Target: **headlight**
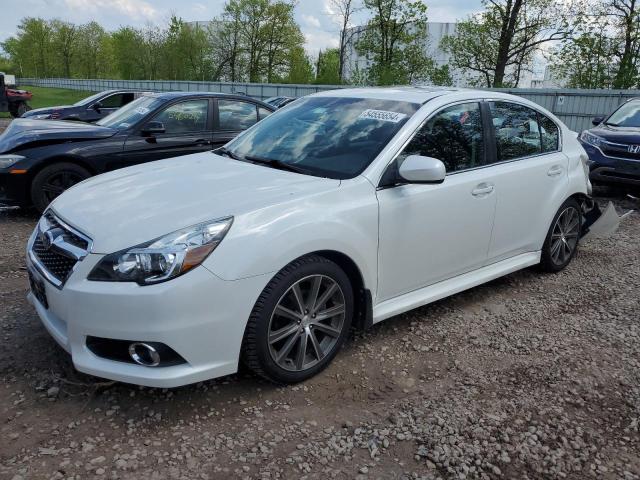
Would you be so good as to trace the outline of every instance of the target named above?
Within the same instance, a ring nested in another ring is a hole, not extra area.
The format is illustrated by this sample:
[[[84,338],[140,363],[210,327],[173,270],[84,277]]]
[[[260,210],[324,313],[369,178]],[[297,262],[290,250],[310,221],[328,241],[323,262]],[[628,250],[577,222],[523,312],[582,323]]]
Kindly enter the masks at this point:
[[[36,114],[28,117],[28,118],[35,119],[49,119],[51,116],[51,114]]]
[[[201,264],[217,246],[222,240],[228,231],[233,221],[233,217],[226,217],[185,228],[136,247],[105,256],[94,268],[88,276],[88,280],[105,281],[136,282],[140,285],[146,285],[165,281],[178,276]]]
[[[604,142],[602,138],[592,134],[587,131],[583,131],[581,135],[581,140],[586,143],[597,147],[601,146]]]
[[[6,154],[8,155],[0,155],[0,168],[7,168],[12,166],[19,161],[24,159],[26,157],[18,155]]]

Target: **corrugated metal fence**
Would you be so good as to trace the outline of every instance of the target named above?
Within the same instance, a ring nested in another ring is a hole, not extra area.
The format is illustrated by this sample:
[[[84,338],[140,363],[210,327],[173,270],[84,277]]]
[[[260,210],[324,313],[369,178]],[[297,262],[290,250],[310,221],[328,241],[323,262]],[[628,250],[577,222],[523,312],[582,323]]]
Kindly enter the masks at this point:
[[[20,78],[17,82],[22,85],[63,88],[87,91],[98,91],[110,89],[133,89],[147,91],[201,91],[231,93],[242,93],[261,99],[276,96],[285,96],[298,97],[321,91],[344,88],[340,86],[243,83],[184,81],[83,79],[52,78],[48,79]],[[592,117],[609,113],[622,103],[631,98],[640,96],[640,90],[591,90],[569,89],[495,89],[495,90],[521,96],[530,100],[553,112],[573,130],[580,131],[590,126]]]

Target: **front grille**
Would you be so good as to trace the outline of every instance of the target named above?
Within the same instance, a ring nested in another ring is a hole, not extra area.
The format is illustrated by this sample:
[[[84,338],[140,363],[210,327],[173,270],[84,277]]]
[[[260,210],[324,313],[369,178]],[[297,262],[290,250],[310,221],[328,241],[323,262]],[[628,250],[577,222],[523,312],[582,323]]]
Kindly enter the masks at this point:
[[[629,146],[621,144],[615,144],[605,143],[602,147],[602,151],[606,156],[634,160],[640,160],[640,152],[636,153],[629,152]]]
[[[47,270],[52,275],[61,282],[64,282],[75,265],[77,263],[76,260],[65,256],[61,254],[45,248],[41,239],[37,236],[32,247],[32,250],[40,262]]]
[[[73,230],[59,220],[50,212],[46,212],[38,223],[31,247],[31,252],[41,269],[45,270],[44,274],[58,286],[62,286],[69,276],[78,261],[84,258],[90,247],[90,239]],[[52,232],[54,238],[61,240],[60,244],[53,244],[45,238],[47,232]]]

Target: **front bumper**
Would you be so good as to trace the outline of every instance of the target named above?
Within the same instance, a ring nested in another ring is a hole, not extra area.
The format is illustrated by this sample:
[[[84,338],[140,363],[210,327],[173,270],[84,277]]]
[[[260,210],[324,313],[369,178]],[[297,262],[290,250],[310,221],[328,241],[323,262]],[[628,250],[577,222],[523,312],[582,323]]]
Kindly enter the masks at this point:
[[[0,204],[25,206],[30,204],[29,193],[30,183],[30,179],[27,174],[10,174],[4,171],[0,173]]]
[[[44,281],[48,309],[30,292],[28,297],[46,328],[59,345],[70,353],[75,368],[82,372],[109,379],[153,387],[170,388],[218,377],[236,372],[246,322],[257,298],[269,279],[266,275],[233,281],[222,280],[202,266],[168,282],[141,287],[134,283],[100,282],[86,280],[88,274],[103,255],[90,254],[78,264],[61,290],[45,280],[32,262],[27,258],[28,267],[40,281]],[[187,361],[178,365],[150,367],[99,357],[86,346],[88,336],[121,340],[165,343]]]
[[[590,168],[590,180],[595,183],[606,184],[622,184],[640,186],[640,160],[616,158],[605,155],[600,149],[581,140],[580,142],[587,153],[590,161],[592,162]]]

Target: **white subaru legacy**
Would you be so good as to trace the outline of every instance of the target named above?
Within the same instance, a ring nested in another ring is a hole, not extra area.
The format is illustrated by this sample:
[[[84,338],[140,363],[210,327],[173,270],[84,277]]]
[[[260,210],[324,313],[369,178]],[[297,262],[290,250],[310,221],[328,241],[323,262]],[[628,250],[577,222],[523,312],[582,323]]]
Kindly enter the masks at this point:
[[[105,378],[155,387],[172,387],[235,373],[241,360],[256,373],[278,383],[299,382],[317,374],[332,361],[352,328],[364,329],[382,320],[529,266],[552,272],[565,268],[573,258],[593,207],[584,153],[575,135],[551,113],[524,99],[500,93],[411,87],[333,90],[305,97],[264,119],[219,150],[125,168],[86,180],[58,197],[41,218],[28,243],[27,258],[31,287],[29,298],[48,331],[71,356],[77,370]]]

